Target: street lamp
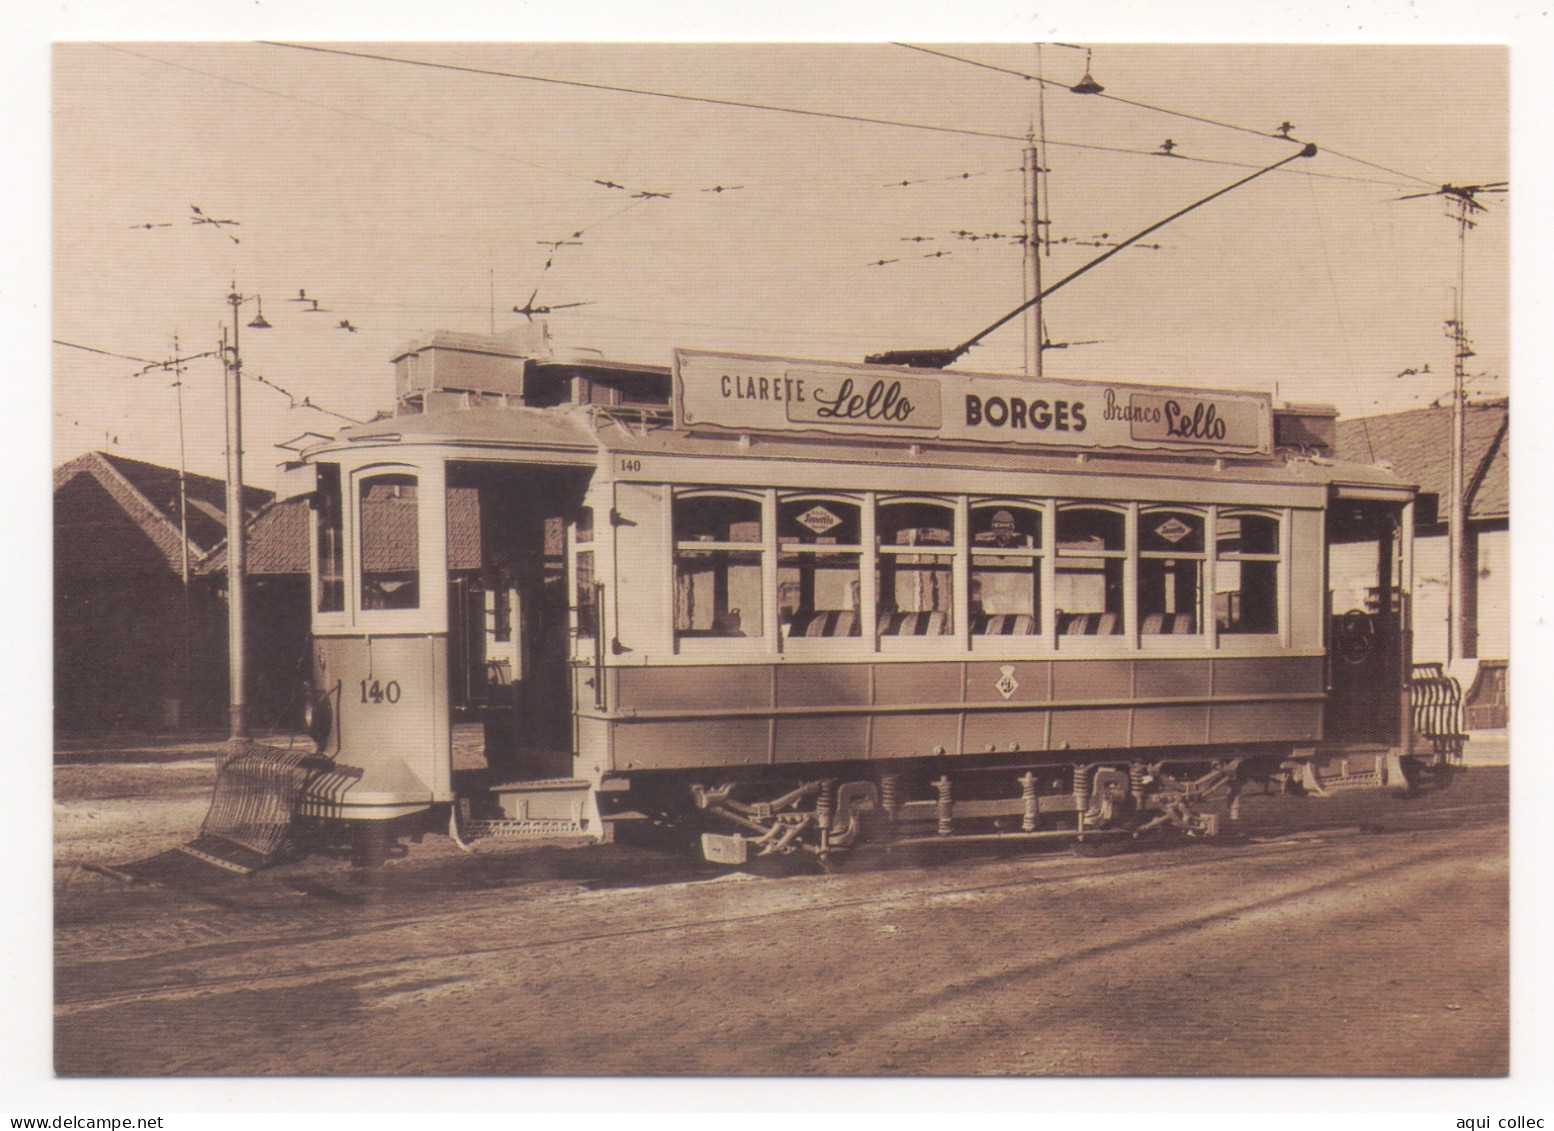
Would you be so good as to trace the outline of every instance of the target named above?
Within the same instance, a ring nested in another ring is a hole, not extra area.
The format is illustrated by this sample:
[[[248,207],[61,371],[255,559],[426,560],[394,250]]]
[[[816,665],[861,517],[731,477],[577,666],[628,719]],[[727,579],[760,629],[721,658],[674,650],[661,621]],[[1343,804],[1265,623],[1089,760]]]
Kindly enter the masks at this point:
[[[248,325],[254,329],[268,329],[272,327],[263,317],[261,296],[239,294],[234,283],[226,300],[232,311],[231,342],[227,344],[224,326],[222,355],[226,372],[225,397],[225,417],[227,438],[226,513],[228,560],[229,737],[233,740],[247,739],[246,700],[246,537],[243,495],[241,398],[240,311],[245,302],[256,303],[258,314]]]

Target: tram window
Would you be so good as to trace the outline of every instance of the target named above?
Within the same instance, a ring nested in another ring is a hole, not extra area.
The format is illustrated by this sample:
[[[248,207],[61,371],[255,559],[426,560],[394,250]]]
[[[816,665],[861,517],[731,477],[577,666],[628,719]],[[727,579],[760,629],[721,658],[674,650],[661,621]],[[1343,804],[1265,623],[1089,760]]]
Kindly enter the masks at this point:
[[[490,617],[491,621],[491,638],[494,643],[511,643],[513,632],[513,613],[511,580],[504,571],[499,571],[493,582]]]
[[[676,631],[677,637],[757,637],[763,633],[763,558],[762,505],[758,499],[709,495],[678,496],[674,504]]]
[[[1215,614],[1221,634],[1271,634],[1278,632],[1279,520],[1271,516],[1220,513],[1216,525]]]
[[[318,484],[314,503],[317,528],[317,551],[316,574],[318,580],[317,612],[343,612],[345,605],[343,526],[343,511],[340,466],[334,463],[318,463]]]
[[[861,635],[859,599],[861,586],[861,509],[858,503],[830,498],[799,497],[782,501],[779,506],[778,610],[783,634],[794,637],[849,637]]]
[[[944,635],[954,633],[953,603],[954,513],[948,505],[914,502],[880,504],[876,517],[878,628],[881,635]]]
[[[575,591],[575,608],[578,639],[595,639],[597,632],[597,607],[594,577],[594,555],[592,550],[577,552],[574,557]]]
[[[971,518],[970,623],[973,635],[1035,635],[1041,632],[1040,604],[1041,538],[1041,512],[1030,508],[1001,503],[972,506]]]
[[[1145,635],[1194,634],[1203,631],[1201,611],[1204,564],[1204,518],[1191,512],[1146,508],[1139,512],[1138,611],[1140,630]]]
[[[1096,507],[1069,505],[1058,508],[1056,538],[1056,604],[1058,611],[1058,632],[1069,635],[1110,635],[1123,633],[1123,580],[1126,555],[1125,514]]]
[[[391,474],[369,477],[360,483],[361,604],[362,610],[398,610],[419,608],[418,527],[417,479],[413,475]]]

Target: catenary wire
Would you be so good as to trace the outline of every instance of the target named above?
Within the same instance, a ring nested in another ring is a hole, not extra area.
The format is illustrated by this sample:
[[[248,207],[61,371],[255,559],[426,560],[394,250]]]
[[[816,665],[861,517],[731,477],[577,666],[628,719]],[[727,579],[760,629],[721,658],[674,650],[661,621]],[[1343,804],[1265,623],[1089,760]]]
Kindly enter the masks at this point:
[[[1000,140],[1022,142],[1027,139],[1018,135],[840,113],[675,93],[464,66],[317,46],[270,41],[259,41],[266,45],[400,64],[620,93],[632,94],[698,103],[783,113]],[[1158,151],[1047,139],[1046,145],[1068,148],[1142,156],[1159,157]],[[1173,155],[1181,159],[1202,163],[1254,168],[1258,165],[1182,155]],[[1397,187],[1393,183],[1303,171],[1304,176],[1363,181]],[[1400,173],[1396,175],[1415,181],[1420,179]]]
[[[58,339],[52,339],[53,344],[92,353],[124,360],[129,360],[143,363],[149,366],[157,366],[163,363],[141,357],[104,350]]]
[[[281,99],[305,105],[437,143],[580,181],[592,181],[590,176],[524,160],[515,156],[412,128],[343,108],[165,59],[135,51],[118,44],[100,43],[99,46],[148,61]]]
[[[1102,91],[1083,96],[1099,98],[1150,111],[1265,138],[1277,138],[1277,135],[1243,126],[1146,103]],[[937,50],[897,41],[897,46],[973,66],[1068,90],[1069,85],[1016,69],[999,66]],[[1435,184],[1431,180],[1403,171],[1398,170],[1323,146],[1323,152],[1423,184]]]
[[[1019,142],[1025,140],[1018,135],[849,114],[669,92],[496,70],[318,46],[277,41],[258,41],[269,46],[472,74],[609,92],[630,94],[703,104],[750,109],[829,119]]]

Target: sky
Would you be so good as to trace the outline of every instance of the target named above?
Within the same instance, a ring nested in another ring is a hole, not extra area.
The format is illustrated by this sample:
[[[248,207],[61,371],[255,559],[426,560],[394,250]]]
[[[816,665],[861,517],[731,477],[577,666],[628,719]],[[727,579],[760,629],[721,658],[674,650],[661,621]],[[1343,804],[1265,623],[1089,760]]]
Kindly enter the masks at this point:
[[[274,42],[68,42],[53,48],[53,456],[56,463],[93,448],[176,465],[181,439],[190,470],[222,475],[222,387],[217,357],[194,359],[182,377],[144,364],[217,350],[232,288],[253,299],[241,306],[247,479],[268,486],[282,441],[392,407],[392,357],[407,341],[437,330],[504,332],[526,322],[514,306],[555,306],[546,320],[555,345],[668,366],[675,347],[848,361],[885,349],[956,345],[1023,302],[1021,152],[1028,132],[1045,139],[1048,284],[1130,235],[1299,148],[1274,133],[1285,121],[1320,154],[1257,180],[1165,227],[1046,300],[1047,376],[1249,389],[1359,415],[1427,405],[1451,389],[1452,345],[1445,335],[1462,255],[1472,394],[1507,393],[1510,193],[1487,193],[1464,248],[1439,187],[1509,181],[1509,55],[1504,47],[1014,43],[846,44],[323,43],[296,39]],[[1018,320],[977,346],[955,368],[971,372],[1021,372],[1025,338]],[[1104,95],[1074,94],[1087,62]],[[249,330],[261,307],[271,330]]]

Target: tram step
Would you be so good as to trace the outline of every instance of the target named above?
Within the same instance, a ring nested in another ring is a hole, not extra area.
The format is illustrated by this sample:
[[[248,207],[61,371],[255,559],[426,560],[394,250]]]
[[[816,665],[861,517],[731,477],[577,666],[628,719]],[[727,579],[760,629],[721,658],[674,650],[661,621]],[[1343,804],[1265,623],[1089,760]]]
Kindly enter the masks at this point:
[[[558,820],[478,819],[461,823],[461,831],[465,838],[471,840],[489,837],[510,837],[534,838],[582,836],[587,834],[580,820]]]

